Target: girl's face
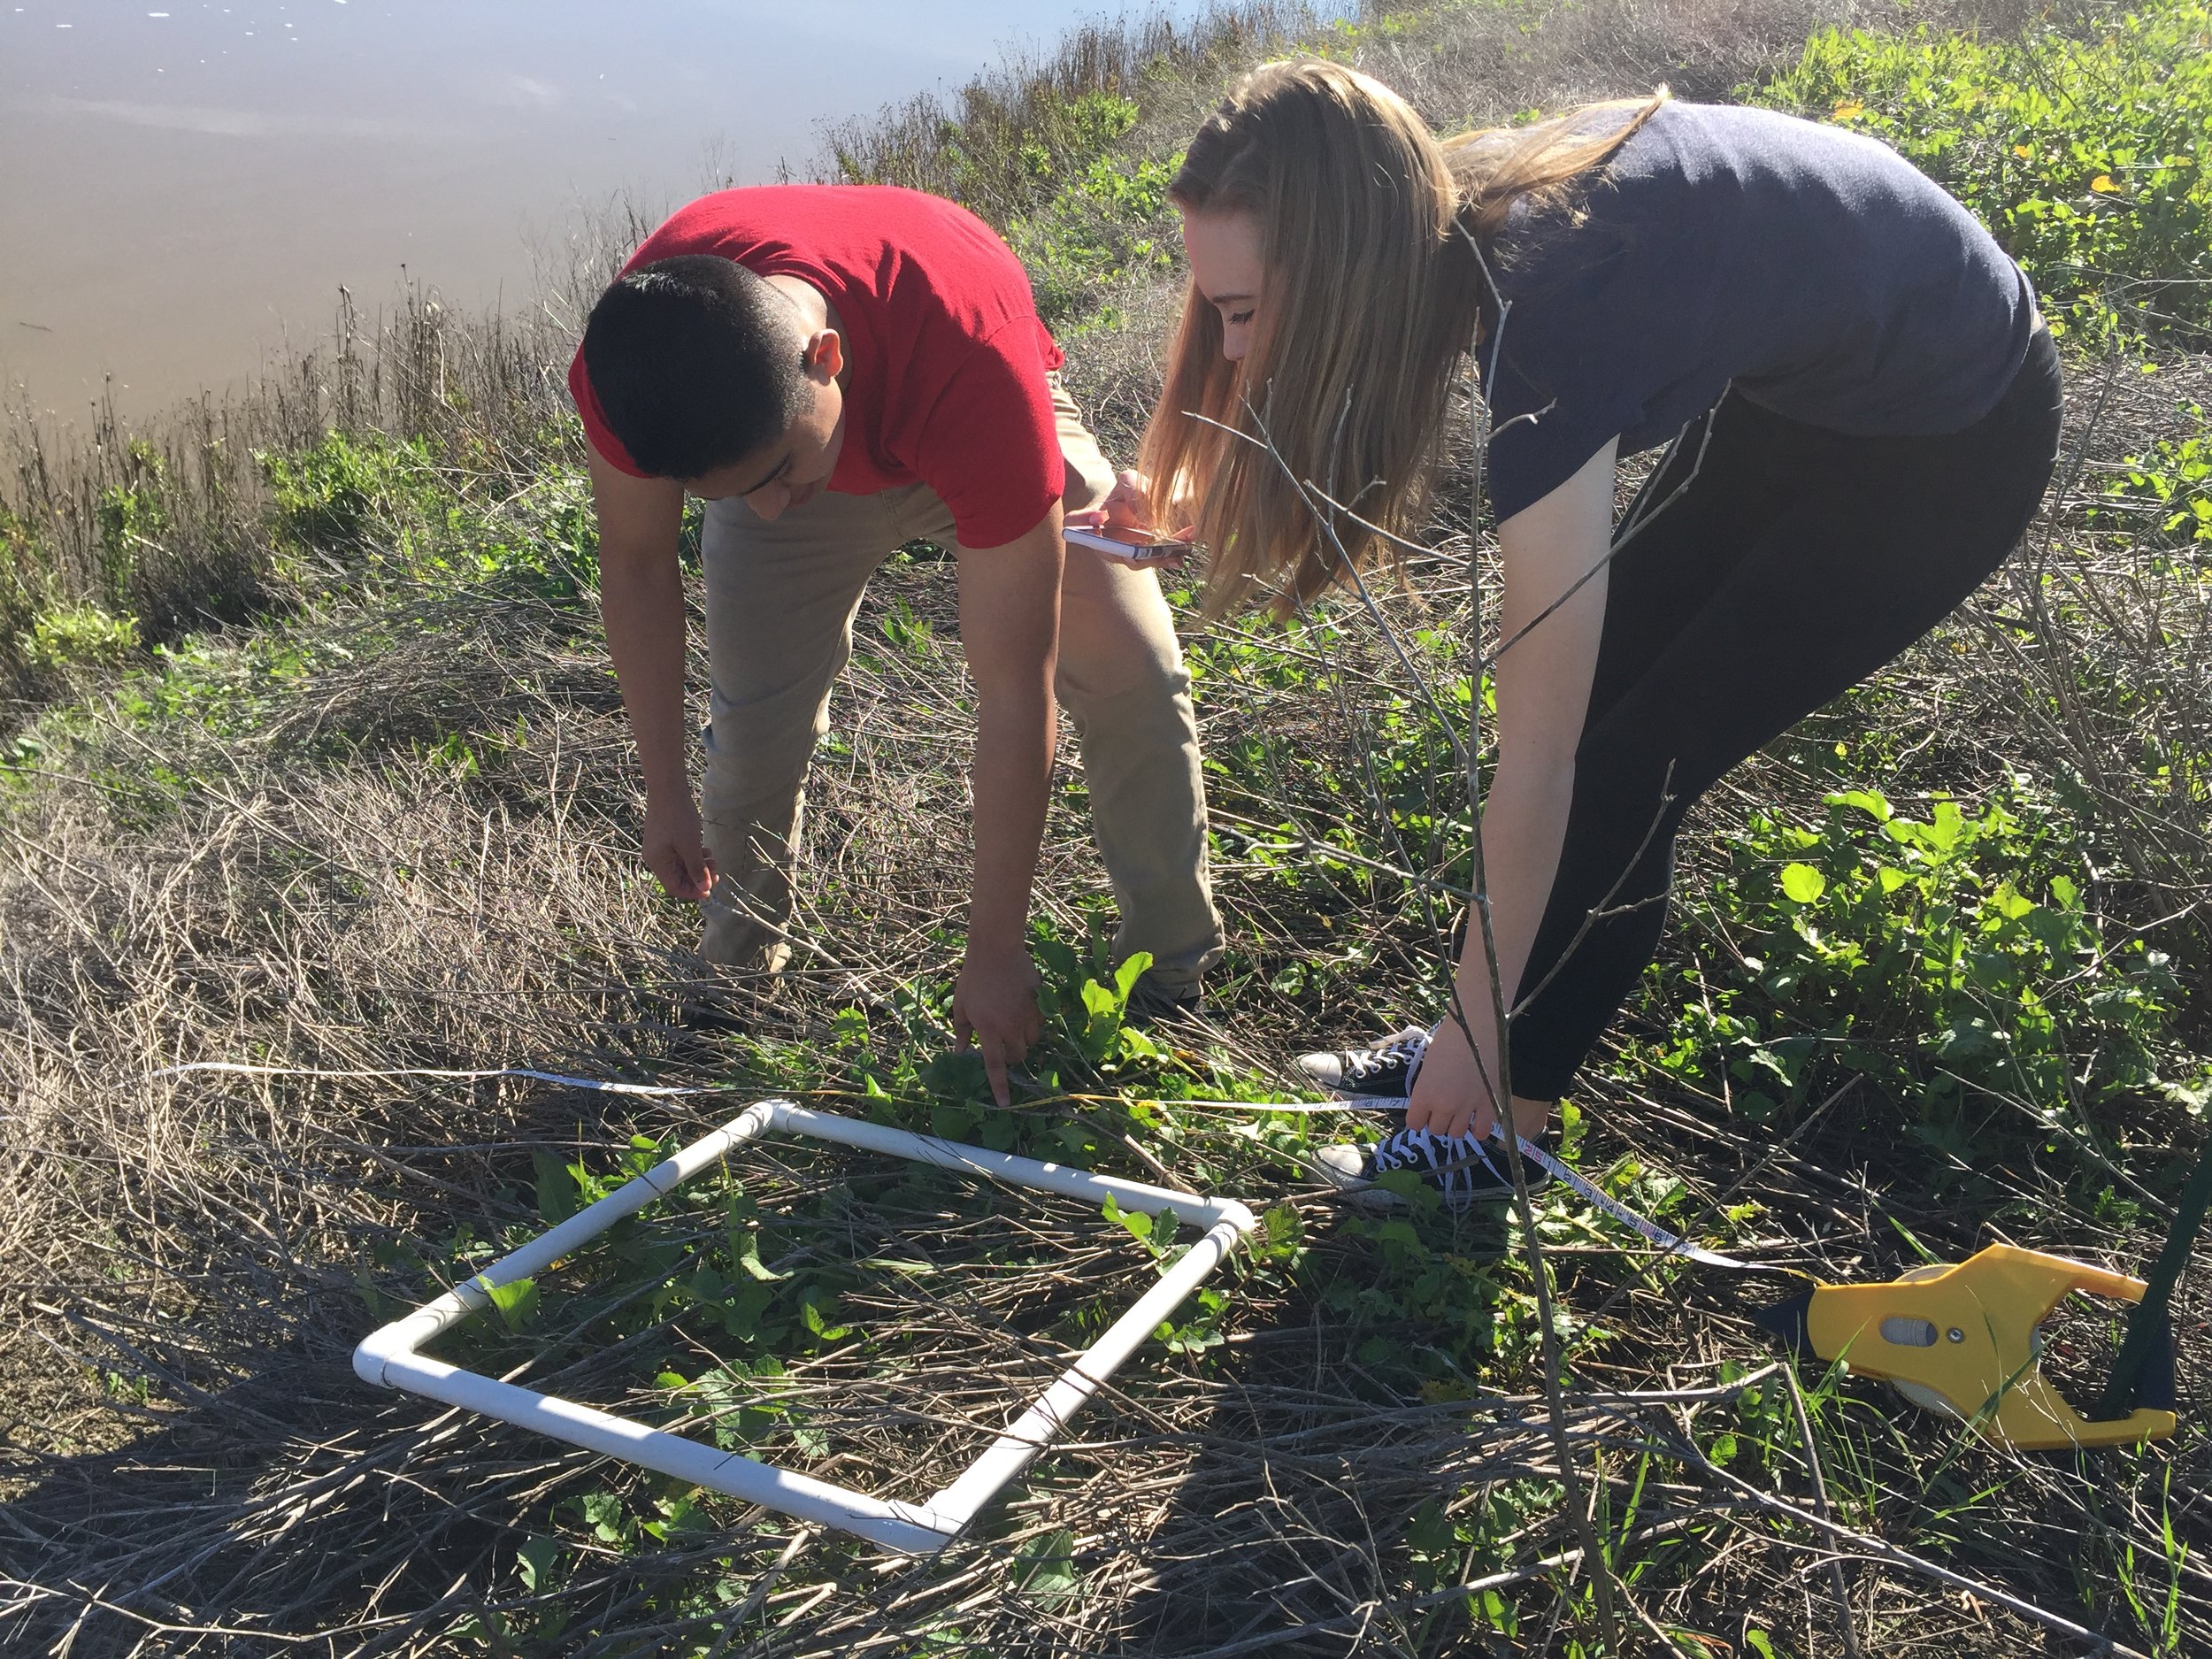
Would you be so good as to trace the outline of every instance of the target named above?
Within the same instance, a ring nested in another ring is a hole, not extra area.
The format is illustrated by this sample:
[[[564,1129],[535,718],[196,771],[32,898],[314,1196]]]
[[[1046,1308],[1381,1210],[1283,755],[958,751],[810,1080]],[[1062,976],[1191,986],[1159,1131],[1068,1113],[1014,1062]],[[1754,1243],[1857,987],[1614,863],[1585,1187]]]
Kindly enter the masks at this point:
[[[1243,213],[1201,213],[1182,208],[1183,236],[1194,287],[1206,302],[1213,303],[1222,316],[1224,356],[1234,361],[1243,358],[1249,348],[1263,293],[1263,238],[1258,219]]]

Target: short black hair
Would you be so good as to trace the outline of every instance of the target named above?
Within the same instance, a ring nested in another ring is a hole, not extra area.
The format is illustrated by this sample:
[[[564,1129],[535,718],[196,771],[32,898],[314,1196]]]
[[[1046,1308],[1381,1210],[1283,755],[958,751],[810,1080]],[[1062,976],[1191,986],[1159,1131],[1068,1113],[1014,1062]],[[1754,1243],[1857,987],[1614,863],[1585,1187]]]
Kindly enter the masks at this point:
[[[592,310],[581,345],[587,374],[609,429],[638,468],[654,477],[695,480],[757,452],[781,437],[807,407],[810,391],[803,362],[803,344],[790,303],[764,280],[733,260],[710,254],[669,257],[627,271],[609,287]]]

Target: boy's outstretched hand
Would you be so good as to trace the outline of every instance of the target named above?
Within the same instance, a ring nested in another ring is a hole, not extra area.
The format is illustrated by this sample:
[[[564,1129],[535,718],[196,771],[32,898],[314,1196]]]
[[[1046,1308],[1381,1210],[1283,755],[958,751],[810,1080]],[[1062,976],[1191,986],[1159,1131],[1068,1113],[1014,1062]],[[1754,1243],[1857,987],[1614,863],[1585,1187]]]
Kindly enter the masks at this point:
[[[956,1053],[975,1048],[982,1056],[994,1099],[1002,1110],[1010,1106],[1010,1065],[1018,1063],[1042,1034],[1042,1016],[1039,1002],[1040,977],[1025,949],[980,956],[972,949],[964,961],[955,990],[952,1009]]]
[[[672,898],[694,903],[706,898],[717,874],[710,856],[705,851],[698,810],[687,795],[668,808],[649,802],[641,829],[641,858]]]

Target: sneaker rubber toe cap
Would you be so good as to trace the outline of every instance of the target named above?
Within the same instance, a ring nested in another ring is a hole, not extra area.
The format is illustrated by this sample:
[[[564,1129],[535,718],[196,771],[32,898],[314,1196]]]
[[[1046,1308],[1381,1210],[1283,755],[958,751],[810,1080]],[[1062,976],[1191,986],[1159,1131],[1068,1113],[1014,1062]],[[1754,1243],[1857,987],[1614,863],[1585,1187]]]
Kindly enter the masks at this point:
[[[1356,1145],[1340,1143],[1322,1147],[1314,1153],[1316,1171],[1320,1178],[1333,1186],[1345,1189],[1363,1187],[1372,1184],[1372,1177],[1368,1171],[1364,1148]]]
[[[1318,1051],[1299,1055],[1293,1063],[1297,1071],[1320,1087],[1333,1089],[1342,1086],[1345,1073],[1344,1057],[1341,1053],[1332,1051]]]

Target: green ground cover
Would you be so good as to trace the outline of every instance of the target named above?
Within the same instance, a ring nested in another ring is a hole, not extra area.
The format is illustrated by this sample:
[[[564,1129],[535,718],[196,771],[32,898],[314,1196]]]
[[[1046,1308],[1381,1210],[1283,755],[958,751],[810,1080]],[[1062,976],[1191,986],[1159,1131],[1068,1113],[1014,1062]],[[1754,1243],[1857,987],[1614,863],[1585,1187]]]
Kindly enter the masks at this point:
[[[2212,130],[2212,10],[2183,4],[2100,17],[2093,27],[2055,27],[2017,39],[1988,40],[1922,28],[1904,37],[1831,31],[1812,40],[1801,64],[1761,88],[1760,99],[1865,131],[1903,152],[1977,212],[2032,275],[2054,322],[2097,331],[2155,328],[2201,350],[2212,319],[2212,184],[2204,176],[2205,134]]]

